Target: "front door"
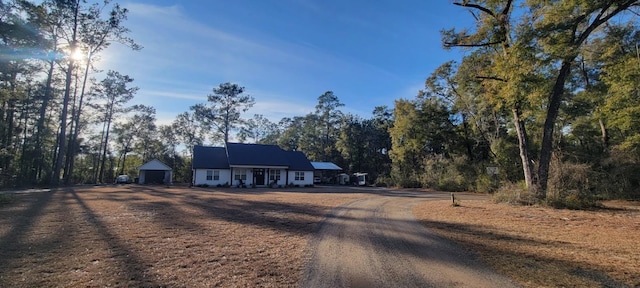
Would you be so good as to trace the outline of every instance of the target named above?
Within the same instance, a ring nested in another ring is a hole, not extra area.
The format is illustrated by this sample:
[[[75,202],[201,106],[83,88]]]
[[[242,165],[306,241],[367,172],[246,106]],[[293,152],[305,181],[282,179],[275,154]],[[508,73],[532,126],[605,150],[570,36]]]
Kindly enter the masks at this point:
[[[254,169],[253,172],[254,182],[256,186],[260,186],[265,185],[265,169]]]

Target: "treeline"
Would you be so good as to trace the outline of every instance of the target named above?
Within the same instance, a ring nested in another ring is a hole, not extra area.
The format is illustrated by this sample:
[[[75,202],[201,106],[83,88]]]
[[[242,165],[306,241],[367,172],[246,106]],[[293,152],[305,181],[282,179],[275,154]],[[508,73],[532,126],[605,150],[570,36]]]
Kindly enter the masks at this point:
[[[1,187],[109,182],[118,174],[135,175],[137,165],[156,157],[174,168],[175,180],[189,183],[192,146],[233,141],[276,144],[285,149],[303,151],[312,161],[331,161],[351,172],[368,172],[373,185],[424,187],[453,191],[493,191],[508,200],[530,203],[539,201],[578,206],[591,205],[596,198],[640,198],[640,62],[637,1],[464,1],[452,3],[476,19],[475,26],[441,31],[444,48],[467,51],[461,60],[443,63],[425,80],[425,88],[414,97],[396,100],[393,107],[376,107],[370,118],[343,113],[341,100],[330,91],[320,95],[314,111],[308,115],[284,118],[275,123],[261,115],[242,119],[256,101],[236,84],[224,83],[214,88],[206,103],[197,104],[181,114],[169,125],[156,125],[153,107],[128,104],[137,91],[130,76],[109,70],[100,81],[92,77],[98,70],[92,62],[114,41],[140,49],[127,35],[128,31],[123,25],[127,11],[114,3],[87,5],[82,1],[47,1],[37,5],[24,1],[1,1],[1,75],[0,176]]]
[[[392,181],[403,186],[422,186],[451,190],[495,190],[510,182],[522,185],[508,185],[499,194],[509,200],[529,203],[544,201],[554,204],[579,207],[592,204],[595,199],[617,197],[640,198],[640,190],[640,61],[638,23],[639,1],[462,1],[452,3],[472,14],[476,26],[442,31],[442,41],[445,49],[463,49],[467,54],[461,61],[444,63],[426,80],[425,87],[414,100],[396,100],[394,126],[391,130],[392,143]]]
[[[123,129],[120,124],[114,125],[113,118],[134,110],[148,114],[154,110],[149,107],[127,107],[126,103],[133,97],[137,88],[129,87],[132,79],[115,71],[109,71],[104,79],[98,80],[88,76],[98,71],[94,64],[104,50],[116,42],[137,49],[142,48],[127,36],[129,30],[123,26],[128,10],[107,1],[90,5],[80,0],[48,0],[37,4],[27,1],[0,1],[0,100],[2,104],[0,111],[0,187],[39,185],[53,185],[86,182],[103,182],[114,175],[113,155],[109,146],[111,129]]]

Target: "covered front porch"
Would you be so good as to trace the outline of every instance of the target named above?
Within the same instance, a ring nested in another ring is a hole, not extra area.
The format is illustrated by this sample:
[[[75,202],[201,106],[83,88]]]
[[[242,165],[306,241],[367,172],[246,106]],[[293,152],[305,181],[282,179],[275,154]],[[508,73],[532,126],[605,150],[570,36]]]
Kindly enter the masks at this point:
[[[288,182],[288,167],[284,166],[231,166],[230,181],[234,187],[284,187]]]

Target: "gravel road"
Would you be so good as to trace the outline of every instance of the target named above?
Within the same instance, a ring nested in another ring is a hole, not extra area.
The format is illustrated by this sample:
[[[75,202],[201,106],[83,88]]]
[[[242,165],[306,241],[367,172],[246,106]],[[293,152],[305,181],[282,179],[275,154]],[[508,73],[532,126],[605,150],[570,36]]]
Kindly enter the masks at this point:
[[[307,267],[301,286],[306,287],[517,287],[510,279],[500,275],[478,262],[475,256],[449,241],[431,233],[415,220],[411,207],[421,201],[448,198],[446,193],[428,194],[416,192],[385,192],[380,195],[360,199],[335,209],[323,223],[319,232],[312,244],[312,258]]]

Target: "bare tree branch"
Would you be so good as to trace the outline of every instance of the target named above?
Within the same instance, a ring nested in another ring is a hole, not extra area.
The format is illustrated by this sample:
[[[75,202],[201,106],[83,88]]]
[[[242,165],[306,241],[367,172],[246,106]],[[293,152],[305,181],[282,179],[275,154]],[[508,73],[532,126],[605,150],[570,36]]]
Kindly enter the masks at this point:
[[[465,3],[455,2],[453,4],[458,6],[474,8],[486,13],[490,15],[495,18],[496,18],[495,14],[490,10],[482,6],[475,4],[471,4],[464,2]],[[511,2],[510,0],[509,2]]]
[[[504,82],[509,82],[505,79],[493,76],[477,76],[474,78],[482,80],[494,80]]]
[[[463,44],[451,42],[444,42],[444,45],[447,47],[483,47],[490,46],[503,43],[501,41],[498,41],[494,42],[481,43],[471,44]]]

